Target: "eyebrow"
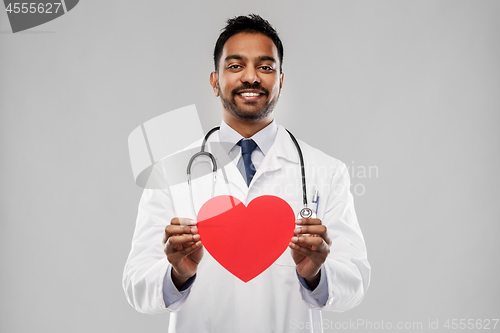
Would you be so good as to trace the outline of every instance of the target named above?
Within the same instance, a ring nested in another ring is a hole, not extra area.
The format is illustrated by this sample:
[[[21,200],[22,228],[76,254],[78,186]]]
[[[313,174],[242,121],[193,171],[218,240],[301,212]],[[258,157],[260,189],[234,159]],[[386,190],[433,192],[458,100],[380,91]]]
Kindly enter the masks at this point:
[[[225,58],[225,62],[227,62],[234,59],[237,60],[247,60],[247,58],[243,56],[236,54],[234,55],[230,55]],[[273,57],[269,56],[261,56],[257,58],[257,61],[271,61],[275,63],[276,63],[276,61]]]

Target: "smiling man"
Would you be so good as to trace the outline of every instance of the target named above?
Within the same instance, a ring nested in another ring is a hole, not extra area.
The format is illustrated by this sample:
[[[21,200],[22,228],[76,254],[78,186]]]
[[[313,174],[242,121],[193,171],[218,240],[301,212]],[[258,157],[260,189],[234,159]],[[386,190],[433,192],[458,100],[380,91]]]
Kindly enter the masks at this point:
[[[280,56],[277,47],[271,39],[265,35],[255,32],[242,32],[230,37],[225,43],[221,53],[215,54],[216,71],[211,73],[210,82],[214,90],[215,96],[220,97],[223,107],[223,119],[227,124],[238,132],[242,131],[250,131],[246,137],[250,137],[257,132],[271,123],[273,119],[273,111],[279,97],[283,82],[284,75],[279,68]]]
[[[283,46],[275,30],[267,21],[256,15],[231,18],[216,42],[214,53],[215,71],[210,74],[210,83],[216,97],[220,98],[222,106],[222,122],[219,130],[210,136],[208,143],[225,143],[231,149],[221,153],[236,157],[226,167],[228,181],[216,183],[215,195],[233,195],[246,205],[261,195],[273,195],[285,200],[296,213],[302,208],[302,191],[300,176],[301,163],[298,152],[299,146],[304,156],[308,188],[307,197],[313,197],[312,189],[317,190],[321,199],[317,207],[317,217],[298,219],[287,249],[272,265],[256,277],[245,283],[226,270],[208,253],[204,251],[203,240],[198,233],[195,207],[189,205],[191,191],[188,184],[172,185],[160,190],[146,189],[141,200],[132,247],[125,269],[123,284],[128,300],[137,310],[147,313],[171,312],[169,332],[322,332],[321,310],[345,311],[360,303],[369,284],[370,272],[363,237],[356,218],[346,165],[300,141],[296,147],[293,139],[283,127],[276,124],[273,112],[283,85]],[[255,243],[248,246],[270,247],[274,244],[263,244],[258,235],[270,232],[268,225],[255,221]],[[196,202],[207,202],[206,189],[197,184],[202,191],[192,191]],[[161,172],[168,173],[159,162]],[[222,178],[221,170],[217,170],[218,175]]]

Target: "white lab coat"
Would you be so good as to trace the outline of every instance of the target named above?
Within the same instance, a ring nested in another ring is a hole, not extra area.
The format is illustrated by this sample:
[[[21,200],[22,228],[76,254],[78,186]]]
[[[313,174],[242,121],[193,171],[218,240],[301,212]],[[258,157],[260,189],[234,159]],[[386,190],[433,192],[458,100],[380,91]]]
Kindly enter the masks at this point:
[[[370,270],[364,241],[355,213],[348,172],[345,164],[299,141],[305,159],[308,196],[309,201],[316,188],[320,194],[318,216],[327,227],[332,243],[329,256],[325,262],[322,278],[326,277],[328,285],[328,299],[324,308],[299,282],[289,248],[266,271],[247,283],[236,278],[216,262],[206,250],[198,269],[197,277],[186,298],[166,308],[163,299],[162,289],[164,277],[169,265],[163,250],[162,240],[165,227],[173,217],[194,217],[187,182],[156,190],[146,189],[141,199],[131,251],[124,270],[123,285],[128,300],[132,306],[142,313],[158,313],[171,311],[168,332],[188,333],[223,332],[239,333],[294,332],[322,332],[320,310],[346,311],[360,303],[369,284]],[[268,194],[279,196],[289,203],[296,213],[302,208],[302,191],[299,160],[296,148],[285,129],[279,125],[275,143],[265,157],[248,188],[235,163],[226,164],[225,169],[229,185],[225,183],[222,172],[218,169],[215,195],[231,194],[247,205],[253,199],[261,195]],[[211,173],[194,180],[192,184],[195,206],[198,211],[203,202],[210,198]],[[265,232],[265,226],[255,221],[257,238],[259,232]],[[217,132],[211,135],[209,142],[217,142],[219,137]],[[160,162],[158,170],[168,173]]]

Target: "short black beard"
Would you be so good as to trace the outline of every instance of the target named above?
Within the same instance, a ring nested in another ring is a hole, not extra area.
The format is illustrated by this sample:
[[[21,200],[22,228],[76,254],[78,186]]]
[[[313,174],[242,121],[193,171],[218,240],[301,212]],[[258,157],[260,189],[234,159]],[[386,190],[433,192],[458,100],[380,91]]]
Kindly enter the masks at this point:
[[[230,114],[239,119],[250,121],[256,121],[264,118],[268,116],[273,111],[276,104],[279,98],[279,93],[276,99],[266,105],[255,113],[248,113],[243,110],[236,105],[235,98],[236,92],[241,90],[248,89],[254,89],[264,91],[267,96],[269,94],[268,90],[263,88],[259,85],[253,85],[247,83],[240,87],[236,88],[231,92],[231,96],[232,100],[227,99],[223,94],[218,81],[217,82],[217,86],[222,103],[224,108],[229,111]]]

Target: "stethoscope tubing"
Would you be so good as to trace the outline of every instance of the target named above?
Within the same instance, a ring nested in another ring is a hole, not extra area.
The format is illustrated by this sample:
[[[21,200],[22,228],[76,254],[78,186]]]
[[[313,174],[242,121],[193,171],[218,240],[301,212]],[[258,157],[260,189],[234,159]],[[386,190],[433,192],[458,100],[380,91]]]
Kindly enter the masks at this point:
[[[191,202],[193,210],[196,216],[196,211],[194,205],[192,190],[191,177],[191,170],[194,160],[200,156],[205,156],[209,157],[212,163],[213,182],[212,187],[212,197],[214,197],[214,193],[216,180],[217,168],[217,163],[215,157],[210,153],[205,151],[206,144],[210,136],[216,131],[220,130],[220,125],[211,129],[205,136],[201,147],[201,151],[193,155],[190,159],[187,166],[187,176]],[[302,151],[298,142],[291,132],[287,129],[286,129],[292,140],[295,146],[298,153],[301,171],[301,176],[303,196],[303,203],[304,207],[298,215],[302,216],[302,212],[305,209],[311,211],[307,207],[307,192],[306,187],[305,166]]]

